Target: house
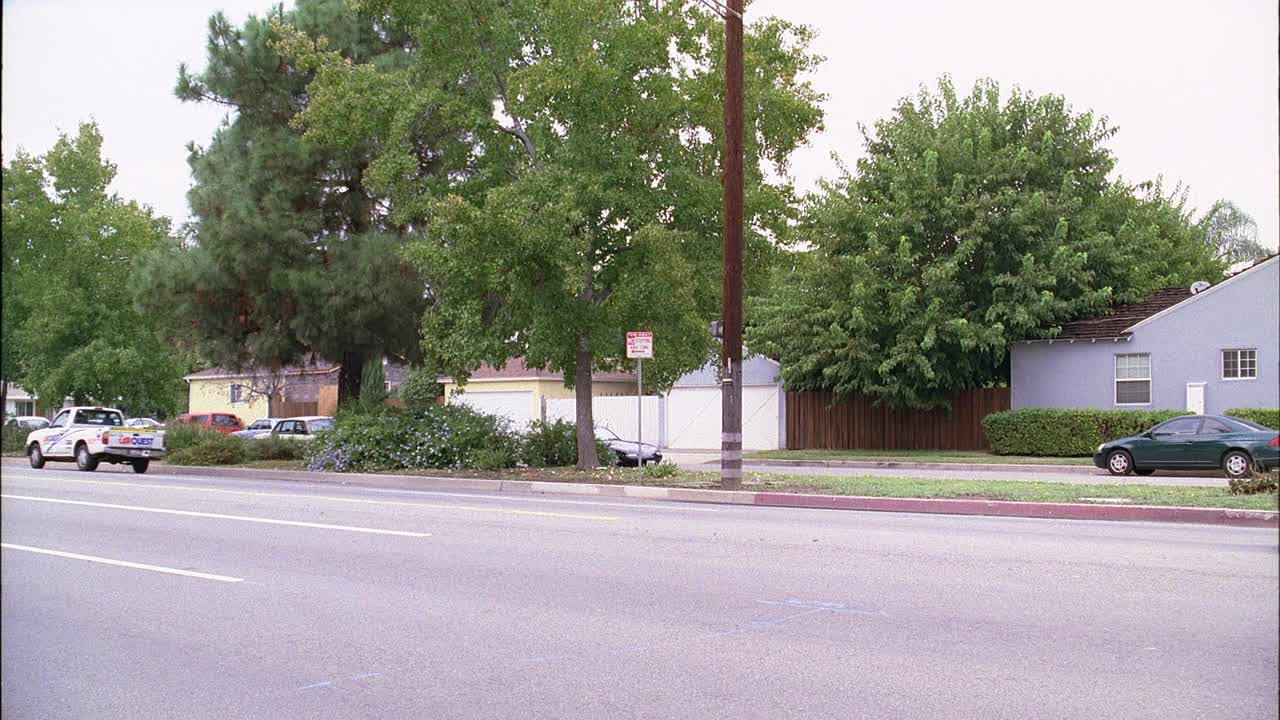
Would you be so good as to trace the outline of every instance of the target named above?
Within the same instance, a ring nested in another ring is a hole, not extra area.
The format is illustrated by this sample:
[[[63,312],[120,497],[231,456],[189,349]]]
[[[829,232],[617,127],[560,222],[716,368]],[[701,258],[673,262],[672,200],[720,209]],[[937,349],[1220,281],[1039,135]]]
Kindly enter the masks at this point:
[[[5,402],[4,417],[27,416],[33,416],[37,415],[38,396],[16,385],[5,382]]]
[[[1214,414],[1236,407],[1275,407],[1280,404],[1280,256],[1272,256],[1214,285],[1198,283],[1189,288],[1159,290],[1140,303],[1117,307],[1106,314],[1065,323],[1056,338],[1016,342],[1011,349],[1011,407],[1177,409]]]
[[[247,421],[260,417],[287,415],[316,415],[322,387],[337,385],[339,365],[333,364],[283,368],[275,373],[259,368],[250,368],[240,371],[232,371],[217,367],[203,370],[183,376],[189,386],[189,413],[203,413],[224,412],[235,414]]]
[[[536,419],[546,419],[545,404],[547,400],[574,398],[574,391],[565,387],[562,373],[528,368],[520,358],[510,360],[502,369],[486,365],[477,369],[465,384],[458,384],[448,377],[442,378],[446,402],[464,404],[481,411],[506,417],[517,427],[522,427]],[[593,372],[592,392],[594,396],[636,395],[636,376],[628,372]]]

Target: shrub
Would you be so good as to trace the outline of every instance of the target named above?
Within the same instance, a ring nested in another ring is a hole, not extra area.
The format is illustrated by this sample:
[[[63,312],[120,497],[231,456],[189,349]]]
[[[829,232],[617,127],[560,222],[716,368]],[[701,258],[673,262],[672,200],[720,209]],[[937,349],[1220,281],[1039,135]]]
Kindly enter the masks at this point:
[[[410,369],[404,374],[399,389],[399,397],[408,407],[423,407],[434,405],[441,391],[442,387],[437,381],[436,373],[428,372],[424,367],[415,367]]]
[[[196,465],[201,466],[239,464],[245,462],[248,457],[248,452],[245,441],[222,433],[206,431],[195,443],[187,445],[175,451],[171,450],[165,459],[167,463],[177,465]]]
[[[665,460],[657,464],[646,465],[644,469],[644,474],[646,477],[659,478],[667,478],[675,475],[678,469],[674,463]]]
[[[1234,408],[1228,410],[1223,414],[1251,421],[1269,428],[1280,430],[1280,408]]]
[[[382,407],[387,397],[385,376],[380,356],[376,355],[365,364],[362,373],[358,403],[363,412],[372,412]]]
[[[33,429],[14,425],[5,425],[0,430],[0,452],[7,453],[20,453],[24,451],[26,438]]]
[[[469,451],[464,464],[470,468],[489,471],[513,467],[516,463],[514,448],[497,446],[499,447],[485,447],[475,448]]]
[[[551,422],[534,421],[524,437],[521,460],[530,467],[553,467],[573,465],[577,459],[577,449],[576,426],[563,420],[556,420]]]
[[[462,406],[432,406],[424,408],[389,408],[377,414],[341,414],[336,418],[334,430],[319,432],[314,440],[306,444],[305,455],[309,469],[342,472],[378,471],[411,468],[455,468],[474,467],[473,463],[483,463],[490,468],[501,460],[504,467],[513,465],[520,454],[521,440],[505,420]],[[484,454],[477,450],[492,450]]]
[[[278,437],[268,437],[246,441],[247,456],[252,460],[302,460],[305,455],[305,441],[290,440]]]
[[[1256,470],[1248,476],[1241,478],[1228,478],[1229,493],[1238,495],[1272,493],[1280,492],[1280,472],[1274,471],[1265,472]]]
[[[1038,408],[1024,408],[990,414],[983,419],[982,424],[991,452],[1003,455],[1053,456],[1091,456],[1100,443],[1141,433],[1154,425],[1176,416],[1189,414],[1185,411],[1167,410],[1152,411]]]
[[[200,426],[182,424],[175,421],[165,427],[165,448],[169,452],[179,451],[200,443],[213,436],[226,437],[222,433]]]

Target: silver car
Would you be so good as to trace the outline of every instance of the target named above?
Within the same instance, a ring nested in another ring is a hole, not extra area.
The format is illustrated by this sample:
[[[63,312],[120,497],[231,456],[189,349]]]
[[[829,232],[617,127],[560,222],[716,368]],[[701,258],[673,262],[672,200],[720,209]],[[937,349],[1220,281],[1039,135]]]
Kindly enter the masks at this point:
[[[607,444],[617,457],[617,464],[623,466],[634,466],[641,461],[645,464],[660,463],[663,457],[658,447],[647,443],[641,443],[639,447],[643,456],[642,460],[638,460],[637,447],[637,441],[623,439],[607,427],[599,426],[596,429],[596,436],[599,441]]]

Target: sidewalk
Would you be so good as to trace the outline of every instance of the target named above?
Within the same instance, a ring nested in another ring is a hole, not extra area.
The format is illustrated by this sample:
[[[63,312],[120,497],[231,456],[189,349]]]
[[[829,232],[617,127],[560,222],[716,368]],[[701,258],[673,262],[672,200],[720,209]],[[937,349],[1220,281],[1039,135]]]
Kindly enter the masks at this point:
[[[1061,519],[1192,523],[1274,528],[1280,527],[1280,513],[1273,511],[1159,506],[1021,502],[972,499],[897,498],[807,494],[763,491],[732,491],[645,486],[383,474],[333,473],[229,467],[188,467],[154,463],[152,476],[131,476],[142,482],[157,475],[222,477],[246,479],[320,483],[392,489],[468,491],[515,494],[541,494],[641,499],[696,503],[798,508]],[[4,458],[5,468],[26,467],[26,461],[19,458]]]

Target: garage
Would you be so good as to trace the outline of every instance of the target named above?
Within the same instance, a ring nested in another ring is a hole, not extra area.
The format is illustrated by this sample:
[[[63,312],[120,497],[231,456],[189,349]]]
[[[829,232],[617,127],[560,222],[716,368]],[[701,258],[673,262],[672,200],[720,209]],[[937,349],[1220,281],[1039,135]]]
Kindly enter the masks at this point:
[[[493,391],[489,392],[474,389],[464,392],[455,392],[450,395],[450,402],[457,404],[464,404],[476,410],[509,419],[515,429],[523,429],[536,418],[534,411],[534,393],[530,391]]]

